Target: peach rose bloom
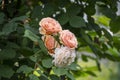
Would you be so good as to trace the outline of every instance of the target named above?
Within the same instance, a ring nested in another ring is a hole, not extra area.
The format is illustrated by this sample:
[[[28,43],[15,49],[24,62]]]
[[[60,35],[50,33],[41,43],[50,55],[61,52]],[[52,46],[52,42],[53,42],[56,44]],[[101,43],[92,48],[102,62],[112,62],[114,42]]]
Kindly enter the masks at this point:
[[[42,34],[52,34],[60,32],[62,30],[61,25],[58,23],[59,22],[54,19],[49,17],[46,18],[43,18],[39,23],[39,25],[42,27],[39,28],[39,32]]]
[[[64,30],[60,32],[60,40],[62,44],[68,47],[73,49],[76,48],[77,48],[78,43],[76,38],[74,34],[68,30]]]
[[[42,37],[43,42],[44,40],[45,45],[48,50],[49,53],[52,54],[54,53],[54,49],[60,45],[58,43],[53,36],[49,35],[46,35]]]

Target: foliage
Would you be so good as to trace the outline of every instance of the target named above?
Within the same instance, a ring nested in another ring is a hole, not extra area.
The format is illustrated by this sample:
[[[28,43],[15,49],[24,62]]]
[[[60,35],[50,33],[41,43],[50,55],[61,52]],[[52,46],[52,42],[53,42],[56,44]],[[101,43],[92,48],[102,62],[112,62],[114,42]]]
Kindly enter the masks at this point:
[[[61,68],[55,67],[52,63],[52,58],[49,54],[48,56],[47,50],[44,45],[41,39],[41,36],[38,31],[39,27],[39,22],[42,18],[47,17],[52,17],[59,21],[62,26],[63,29],[68,29],[73,32],[76,36],[78,40],[79,44],[78,48],[76,50],[80,56],[77,57],[83,60],[81,61],[87,61],[89,57],[89,59],[93,59],[96,63],[97,68],[100,72],[102,70],[101,69],[99,61],[104,58],[107,59],[114,61],[120,61],[120,35],[119,37],[120,31],[120,22],[120,16],[116,15],[117,9],[117,2],[119,2],[119,0],[0,0],[0,80],[66,80],[64,79],[71,80],[75,80],[75,77],[81,76],[85,74],[89,75],[96,76],[93,71],[94,71],[94,67],[93,69],[82,67],[80,67],[80,62],[78,65],[78,60],[76,57],[76,61],[74,63],[67,67]],[[81,54],[78,52],[82,52],[84,51],[89,52],[86,56],[86,54]],[[96,17],[93,15],[102,16],[100,17]]]

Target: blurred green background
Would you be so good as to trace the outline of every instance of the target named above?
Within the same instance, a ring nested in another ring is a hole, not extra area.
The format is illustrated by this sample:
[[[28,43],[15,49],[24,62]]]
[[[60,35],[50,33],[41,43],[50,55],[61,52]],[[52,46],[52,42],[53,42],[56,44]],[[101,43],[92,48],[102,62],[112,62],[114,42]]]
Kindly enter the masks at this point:
[[[76,80],[120,80],[120,75],[119,77],[120,71],[120,63],[116,62],[109,61],[107,60],[103,60],[99,63],[101,63],[101,69],[100,73],[97,69],[96,71],[96,68],[93,67],[97,64],[92,60],[88,60],[88,62],[85,62],[79,61],[80,65],[84,68],[88,68],[89,67],[93,68],[93,72],[97,75],[95,76],[85,74],[81,76],[76,78]]]

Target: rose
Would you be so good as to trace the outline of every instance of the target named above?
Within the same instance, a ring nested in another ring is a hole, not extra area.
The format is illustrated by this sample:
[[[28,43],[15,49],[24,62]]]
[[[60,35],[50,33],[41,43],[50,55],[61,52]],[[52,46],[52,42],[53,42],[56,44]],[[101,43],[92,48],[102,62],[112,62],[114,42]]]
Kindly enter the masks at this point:
[[[68,30],[64,30],[60,32],[60,40],[62,44],[70,48],[74,48],[72,49],[76,48],[78,43],[77,44],[77,40],[74,34]]]
[[[47,18],[43,18],[39,23],[39,25],[42,27],[39,28],[39,32],[42,34],[51,34],[49,35],[54,34],[60,32],[62,29],[60,25],[55,19],[48,17]]]
[[[42,40],[44,41],[45,46],[48,50],[49,53],[52,54],[54,53],[54,49],[57,47],[59,47],[59,44],[58,43],[53,36],[49,35],[44,35],[46,36],[42,36]]]
[[[53,57],[54,57],[54,58],[53,62],[55,66],[60,67],[64,67],[70,65],[73,61],[74,63],[75,56],[76,58],[75,50],[73,49],[69,49],[71,48],[61,46],[60,48],[56,48],[55,51],[55,53]]]
[[[77,40],[74,34],[68,30],[62,30],[61,26],[60,25],[56,20],[49,17],[45,18],[43,18],[39,23],[39,24],[41,27],[39,29],[40,34],[44,35],[42,36],[42,40],[44,41],[45,46],[47,49],[49,54],[54,58],[53,62],[55,66],[62,67],[64,67],[70,65],[73,61],[74,63],[74,60],[76,56],[75,51],[75,47],[76,49],[78,42],[77,44]],[[61,45],[59,44],[62,43]]]

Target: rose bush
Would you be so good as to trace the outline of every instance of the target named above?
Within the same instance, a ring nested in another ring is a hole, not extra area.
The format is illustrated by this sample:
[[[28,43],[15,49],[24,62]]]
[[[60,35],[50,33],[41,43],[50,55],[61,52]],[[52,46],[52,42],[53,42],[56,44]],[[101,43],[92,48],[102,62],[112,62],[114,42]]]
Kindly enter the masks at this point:
[[[101,71],[101,65],[100,61],[104,59],[115,61],[119,62],[120,60],[120,33],[119,34],[120,28],[120,19],[119,14],[118,16],[119,11],[117,7],[119,0],[0,0],[0,80],[77,80],[78,77],[83,77],[83,75],[86,80],[86,76],[96,76],[94,71]],[[83,67],[81,63],[88,63],[90,59],[96,63],[96,64],[87,67]],[[60,44],[57,47],[56,41]],[[41,37],[44,36],[42,41]],[[62,31],[65,34],[61,34]],[[46,35],[49,35],[46,39]],[[77,51],[80,54],[76,54]],[[89,54],[83,54],[85,53],[91,53]],[[39,23],[40,19],[42,21]],[[66,29],[68,30],[66,33]],[[77,38],[75,39],[74,36]],[[76,40],[78,41],[77,44]]]

